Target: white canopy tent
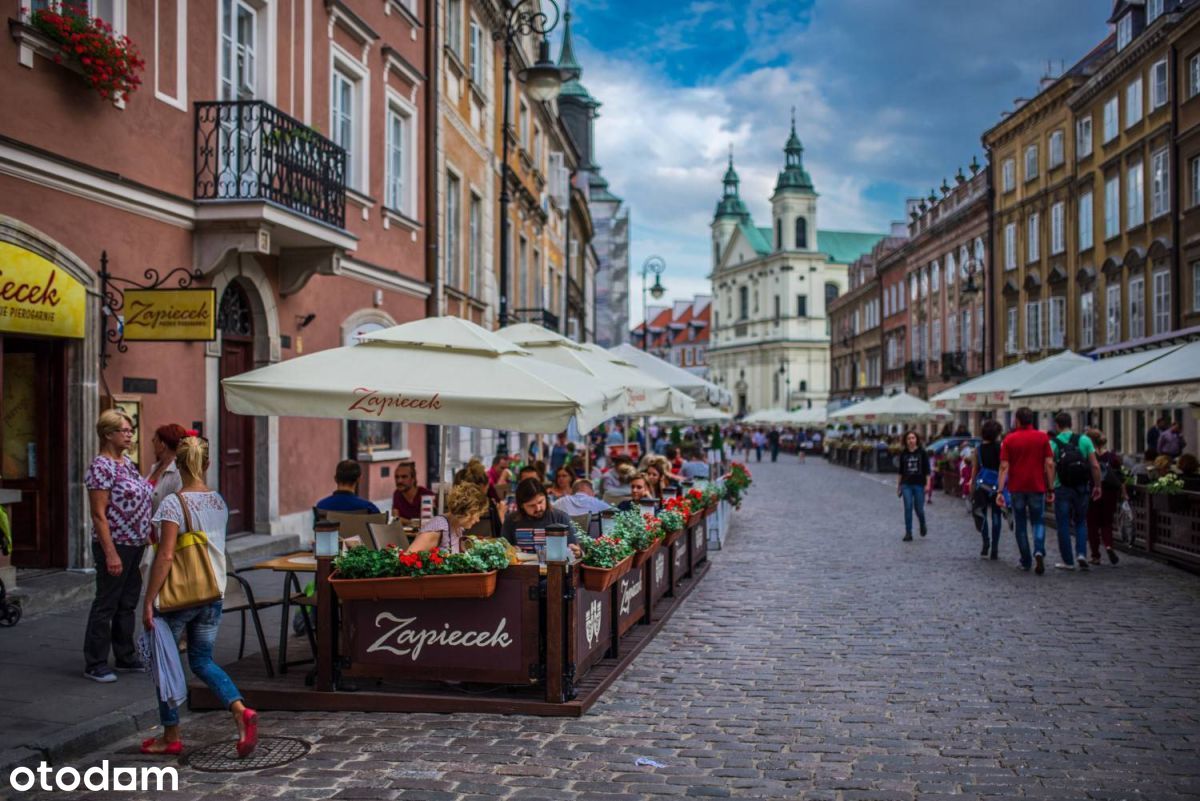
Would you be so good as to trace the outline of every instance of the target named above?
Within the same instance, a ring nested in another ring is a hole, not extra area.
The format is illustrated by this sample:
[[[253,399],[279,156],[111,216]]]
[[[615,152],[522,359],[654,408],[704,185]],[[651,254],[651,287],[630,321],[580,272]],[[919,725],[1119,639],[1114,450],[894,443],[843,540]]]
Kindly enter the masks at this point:
[[[878,424],[882,425],[926,423],[949,419],[952,415],[946,410],[934,408],[930,403],[906,393],[897,394],[871,399],[837,411],[829,415],[829,420],[865,424]]]
[[[662,380],[674,388],[701,402],[706,402],[713,406],[726,407],[731,403],[731,394],[711,382],[631,345],[625,343],[610,348],[609,352]]]
[[[827,420],[828,415],[826,407],[820,406],[792,411],[787,413],[781,421],[783,424],[802,427],[823,425]]]
[[[1023,388],[1011,394],[1011,404],[1018,406],[1027,406],[1037,411],[1053,411],[1063,409],[1086,409],[1093,404],[1091,393],[1101,390],[1110,383],[1177,350],[1182,346],[1172,346],[1153,350],[1137,352],[1095,360],[1084,366],[1045,376],[1040,380],[1027,383]]]
[[[688,423],[718,423],[727,421],[731,419],[731,415],[727,412],[708,406],[697,406],[696,410],[688,416],[680,416],[674,415],[656,418],[656,422],[663,424]]]
[[[778,424],[784,422],[789,412],[785,409],[777,408],[755,411],[745,417],[742,422],[749,424]]]
[[[593,343],[582,343],[581,347],[596,361],[609,363],[620,374],[627,376],[626,382],[633,387],[663,386],[667,388],[665,401],[658,399],[657,395],[639,398],[636,393],[628,399],[632,410],[629,414],[638,415],[665,414],[687,415],[693,413],[697,407],[698,401],[685,392],[620,356]]]
[[[1162,356],[1104,382],[1088,393],[1089,404],[1096,407],[1161,407],[1191,405],[1200,405],[1200,341],[1195,341],[1173,349]]]
[[[939,393],[929,400],[934,408],[959,411],[1008,409],[1010,395],[1016,391],[1058,373],[1091,363],[1091,359],[1068,351],[1064,351],[1037,362],[1021,361],[982,375]]]

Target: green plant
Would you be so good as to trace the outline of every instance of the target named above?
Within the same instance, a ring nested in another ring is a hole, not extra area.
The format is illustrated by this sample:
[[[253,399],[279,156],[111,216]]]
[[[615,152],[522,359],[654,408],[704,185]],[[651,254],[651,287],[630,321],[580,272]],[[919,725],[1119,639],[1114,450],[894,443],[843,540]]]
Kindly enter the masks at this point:
[[[686,522],[685,516],[678,511],[671,509],[664,509],[657,515],[662,529],[666,533],[673,533],[682,529]]]
[[[658,537],[658,519],[651,515],[643,513],[636,509],[625,511],[617,513],[614,517],[613,528],[610,535],[612,539],[621,541],[627,544],[634,550],[647,550]],[[649,525],[650,519],[654,521],[653,527]]]
[[[581,548],[583,553],[582,564],[591,567],[605,569],[613,568],[624,559],[632,554],[633,550],[626,542],[608,536],[595,539],[586,539],[581,542]]]
[[[471,548],[461,553],[451,553],[436,549],[415,553],[402,552],[392,547],[377,551],[363,546],[354,547],[341,554],[334,562],[339,578],[348,579],[410,577],[488,572],[506,568],[509,563],[505,546],[500,542],[470,538]]]
[[[1169,473],[1157,479],[1148,485],[1147,491],[1152,494],[1172,495],[1184,491],[1184,484],[1181,478],[1177,475],[1173,473]]]

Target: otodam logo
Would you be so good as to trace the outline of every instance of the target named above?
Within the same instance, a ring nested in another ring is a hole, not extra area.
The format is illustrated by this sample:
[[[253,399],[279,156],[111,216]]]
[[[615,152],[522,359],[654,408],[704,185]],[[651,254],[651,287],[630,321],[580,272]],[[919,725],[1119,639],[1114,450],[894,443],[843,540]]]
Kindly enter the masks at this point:
[[[348,411],[357,411],[380,417],[389,409],[427,409],[436,410],[441,408],[440,395],[436,392],[432,397],[420,398],[399,394],[389,395],[370,388],[359,387],[354,390],[356,398],[348,408]]]

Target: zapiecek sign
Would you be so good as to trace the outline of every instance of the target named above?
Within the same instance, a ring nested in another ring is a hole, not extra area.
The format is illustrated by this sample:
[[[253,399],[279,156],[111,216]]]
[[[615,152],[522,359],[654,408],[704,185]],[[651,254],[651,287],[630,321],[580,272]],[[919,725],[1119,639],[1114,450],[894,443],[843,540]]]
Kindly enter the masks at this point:
[[[85,335],[86,311],[86,288],[59,267],[40,255],[8,243],[0,243],[0,332],[80,339]]]
[[[124,306],[123,339],[127,341],[213,341],[216,336],[216,297],[214,288],[192,289],[127,289],[124,293]]]

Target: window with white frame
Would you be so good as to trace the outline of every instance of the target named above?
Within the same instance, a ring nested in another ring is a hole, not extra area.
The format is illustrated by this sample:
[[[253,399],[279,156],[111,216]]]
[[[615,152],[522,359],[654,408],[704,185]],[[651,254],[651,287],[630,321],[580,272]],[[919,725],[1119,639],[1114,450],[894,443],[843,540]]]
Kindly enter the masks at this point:
[[[1065,343],[1066,325],[1066,298],[1061,296],[1050,297],[1049,304],[1049,348],[1063,348]]]
[[[1018,309],[1014,306],[1007,309],[1007,318],[1005,344],[1005,352],[1008,354],[1016,354],[1018,351]]]
[[[1171,328],[1171,285],[1170,274],[1163,260],[1155,263],[1152,275],[1152,328],[1151,333],[1155,335],[1167,333]]]
[[[910,298],[914,301],[918,299],[918,279],[916,274],[913,273],[908,276]]]
[[[897,285],[897,293],[898,309],[903,312],[907,307],[907,299],[901,287]]]
[[[1077,143],[1076,148],[1076,152],[1077,160],[1087,157],[1092,153],[1093,147],[1093,141],[1092,118],[1088,116],[1078,120],[1076,124]]]
[[[1026,147],[1024,158],[1024,180],[1028,181],[1038,176],[1038,147],[1035,143]]]
[[[1040,260],[1040,214],[1036,213],[1031,214],[1027,221],[1027,262],[1034,262]]]
[[[1192,310],[1196,312],[1200,312],[1200,261],[1192,263],[1191,268],[1193,303]]]
[[[946,332],[947,352],[954,353],[958,351],[958,336],[959,332],[958,325],[958,317],[952,313],[947,317],[947,328]]]
[[[1062,164],[1065,160],[1064,147],[1064,143],[1065,135],[1063,130],[1057,130],[1050,133],[1049,142],[1048,169],[1052,169]]]
[[[1089,290],[1080,294],[1080,329],[1079,342],[1082,349],[1094,347],[1094,293]]]
[[[890,287],[883,293],[883,315],[886,317],[890,315],[890,305],[891,293]]]
[[[457,175],[447,172],[446,181],[445,216],[444,279],[449,286],[458,287],[461,267],[461,182]]]
[[[394,102],[390,102],[388,107],[385,206],[415,218],[415,207],[412,176],[414,137],[411,111]]]
[[[1109,239],[1119,235],[1120,231],[1120,178],[1118,174],[1113,174],[1105,180],[1105,240]]]
[[[1122,50],[1132,41],[1133,35],[1132,11],[1128,11],[1117,21],[1117,47],[1118,51]]]
[[[1004,229],[1005,235],[1004,239],[1005,245],[1005,270],[1011,270],[1016,269],[1017,264],[1016,245],[1016,224],[1012,222],[1006,224]]]
[[[1152,194],[1152,204],[1151,215],[1153,219],[1170,211],[1170,188],[1168,180],[1168,150],[1164,148],[1153,154],[1151,168]]]
[[[960,247],[958,264],[959,272],[961,278],[966,279],[968,274],[969,258],[969,251],[967,246],[965,243]]]
[[[1065,225],[1064,221],[1065,209],[1065,204],[1062,200],[1052,205],[1051,210],[1051,238],[1050,251],[1051,255],[1056,255],[1062,253],[1065,249]]]
[[[463,0],[446,0],[446,44],[460,59],[463,52]]]
[[[1190,159],[1189,164],[1189,186],[1190,206],[1200,205],[1200,156]]]
[[[956,267],[955,256],[953,251],[947,253],[946,257],[945,280],[947,287],[953,286],[955,282]]]
[[[941,319],[934,319],[931,324],[930,358],[935,360],[940,359],[942,354]]]
[[[1131,341],[1145,336],[1145,283],[1144,276],[1140,274],[1130,275],[1128,286],[1128,337]]]
[[[1093,246],[1093,192],[1089,190],[1079,196],[1079,217],[1078,221],[1079,243],[1079,250],[1083,251],[1089,249]]]
[[[1127,171],[1126,194],[1126,231],[1144,223],[1144,202],[1143,165],[1140,159],[1128,167]]]
[[[935,259],[930,266],[930,276],[931,284],[930,288],[932,292],[938,292],[940,288],[940,268],[938,263]]]
[[[1103,143],[1107,144],[1117,137],[1119,129],[1118,116],[1118,96],[1114,96],[1104,103],[1103,112]]]
[[[470,201],[469,216],[469,274],[468,281],[469,294],[473,297],[479,297],[481,290],[483,245],[482,240],[483,225],[482,220],[482,199],[472,192]]]
[[[519,104],[519,115],[518,119],[519,133],[519,140],[522,147],[528,148],[530,144],[530,133],[529,128],[530,118],[528,105],[522,99]]]
[[[260,46],[258,8],[245,0],[223,0],[220,11],[221,20],[220,87],[220,99],[226,101],[255,99],[258,95],[258,53]]]
[[[1200,52],[1188,58],[1188,98],[1200,95]]]
[[[1141,120],[1143,115],[1142,77],[1139,77],[1126,86],[1125,127],[1129,128]]]
[[[364,184],[365,155],[361,142],[363,123],[361,116],[361,84],[356,75],[341,68],[340,62],[336,62],[332,74],[331,123],[332,141],[346,151],[346,186],[363,192]]]
[[[927,297],[929,293],[929,276],[928,267],[920,269],[920,296],[923,298]]]
[[[1015,187],[1015,163],[1013,159],[1009,158],[1004,160],[1002,164],[1002,188],[1004,192],[1012,191]]]
[[[1041,335],[1041,301],[1032,301],[1025,304],[1025,351],[1030,352],[1042,350]]]
[[[470,23],[469,42],[469,69],[472,82],[482,91],[484,84],[486,47],[483,28],[473,17]]]
[[[1168,61],[1164,58],[1153,65],[1149,73],[1151,92],[1150,105],[1152,111],[1166,105],[1169,99],[1168,92]]]
[[[1119,283],[1110,283],[1106,288],[1106,324],[1105,336],[1106,344],[1114,344],[1121,341],[1121,287]]]
[[[1146,26],[1150,25],[1155,20],[1163,14],[1164,0],[1146,0]]]
[[[975,266],[977,271],[982,271],[985,263],[985,247],[982,237],[977,237],[974,241],[974,258],[976,262]]]

